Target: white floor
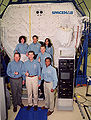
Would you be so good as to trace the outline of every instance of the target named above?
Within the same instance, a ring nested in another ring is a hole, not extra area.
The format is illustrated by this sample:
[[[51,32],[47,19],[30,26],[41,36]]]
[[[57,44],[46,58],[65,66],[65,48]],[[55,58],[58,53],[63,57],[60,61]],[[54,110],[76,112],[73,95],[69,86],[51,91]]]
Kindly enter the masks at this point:
[[[55,106],[54,113],[50,116],[48,118],[48,120],[83,120],[83,119],[81,115],[80,111],[78,107],[78,105],[74,100],[73,104],[74,110],[72,111],[58,111],[56,107]],[[80,102],[84,102],[85,105],[87,105],[91,106],[91,96],[89,97],[88,97],[85,96],[86,92],[86,87],[79,87],[73,90],[75,91],[73,92],[77,93],[77,98],[79,101]],[[8,112],[8,120],[14,120],[20,108],[19,106],[18,109],[17,113],[15,113],[13,112],[13,108],[11,105],[11,108]],[[88,120],[87,116],[83,107],[81,107],[83,113],[85,117],[85,119],[84,120]],[[44,101],[39,101],[39,106],[43,106],[44,105]],[[27,106],[27,100],[23,100],[24,105]],[[88,91],[91,95],[91,86],[90,84],[89,91]],[[88,100],[83,99],[83,97],[87,97],[86,98]],[[91,114],[90,112],[90,116],[91,118]],[[81,94],[82,96],[82,97],[80,96]],[[75,98],[74,99],[75,101]]]

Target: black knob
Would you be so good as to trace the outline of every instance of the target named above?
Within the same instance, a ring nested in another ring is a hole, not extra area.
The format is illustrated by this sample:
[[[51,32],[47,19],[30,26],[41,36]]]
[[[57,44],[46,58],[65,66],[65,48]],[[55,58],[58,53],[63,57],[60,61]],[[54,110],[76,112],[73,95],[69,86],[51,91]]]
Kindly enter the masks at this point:
[[[40,11],[41,15],[43,12],[44,11]]]
[[[36,11],[37,14],[39,14],[39,11]]]

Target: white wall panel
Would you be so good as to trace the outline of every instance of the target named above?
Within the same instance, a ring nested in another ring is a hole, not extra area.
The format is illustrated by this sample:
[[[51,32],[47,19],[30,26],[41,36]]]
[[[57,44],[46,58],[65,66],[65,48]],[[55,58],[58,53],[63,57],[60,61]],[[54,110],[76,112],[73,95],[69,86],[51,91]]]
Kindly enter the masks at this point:
[[[58,59],[60,56],[60,49],[61,51],[61,56],[68,56],[73,57],[75,53],[75,44],[77,48],[79,45],[80,40],[82,31],[82,19],[80,15],[81,14],[78,14],[73,4],[71,3],[40,3],[36,4],[32,3],[34,4],[18,5],[10,5],[6,11],[2,19],[2,28],[6,29],[5,30],[4,32],[5,36],[4,39],[3,44],[6,49],[7,52],[12,59],[13,53],[13,49],[14,51],[16,44],[17,46],[19,36],[24,35],[27,37],[27,42],[29,45],[32,41],[29,40],[29,36],[30,38],[35,34],[39,36],[39,41],[44,41],[46,37],[49,37],[51,40],[53,44],[54,48],[54,60],[56,67],[58,63]],[[73,14],[55,14],[51,13],[54,11],[59,11],[57,12],[68,11],[73,11]],[[79,26],[78,35],[78,40],[77,37],[77,26]],[[36,14],[36,11],[39,11],[39,14]],[[40,15],[40,11],[43,11],[42,15],[41,13]],[[29,8],[30,6],[30,10]]]

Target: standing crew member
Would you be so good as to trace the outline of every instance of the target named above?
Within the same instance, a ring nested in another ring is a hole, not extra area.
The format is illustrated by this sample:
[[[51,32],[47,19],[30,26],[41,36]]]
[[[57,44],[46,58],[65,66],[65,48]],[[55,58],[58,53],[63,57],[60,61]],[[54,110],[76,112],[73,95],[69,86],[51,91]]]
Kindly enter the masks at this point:
[[[45,106],[42,107],[42,109],[48,109],[49,108],[47,115],[48,115],[48,116],[52,114],[54,110],[54,91],[57,85],[58,80],[57,77],[56,69],[55,68],[51,66],[51,58],[47,57],[45,60],[46,67],[42,69],[42,73],[41,78],[44,79],[44,87],[45,101]]]
[[[28,105],[27,110],[31,110],[30,109],[32,106],[33,105],[32,100],[32,93],[33,91],[34,101],[34,111],[37,111],[38,103],[38,79],[41,80],[40,71],[40,65],[37,60],[34,60],[34,55],[35,55],[33,51],[29,51],[28,54],[28,56],[29,60],[28,60],[24,63],[23,72],[26,76],[26,85],[28,93]]]
[[[50,54],[53,60],[53,47],[50,39],[48,38],[45,39],[46,48],[46,52]]]
[[[27,53],[28,45],[26,43],[26,37],[24,36],[20,36],[19,39],[19,45],[18,43],[14,51],[14,53],[20,52],[19,53],[21,54],[21,61],[25,62],[28,58],[27,57]]]
[[[46,46],[45,45],[41,45],[40,51],[42,51],[38,54],[37,59],[37,60],[40,64],[41,68],[42,71],[43,67],[45,67],[45,59],[48,57],[52,58],[51,57],[51,55],[50,54],[45,52],[46,50]],[[43,79],[39,88],[41,93],[42,93],[40,97],[39,95],[40,98],[44,98],[44,91],[43,84],[44,82]]]
[[[7,71],[7,73],[10,78],[11,89],[12,97],[13,107],[13,111],[16,112],[17,110],[17,105],[19,105],[22,109],[24,106],[22,103],[21,97],[22,93],[22,71],[23,63],[24,62],[20,61],[20,52],[19,54],[18,52],[14,54],[14,60],[8,64]]]
[[[45,67],[45,59],[48,57],[52,58],[50,57],[52,56],[48,53],[44,51],[46,51],[46,46],[45,45],[41,45],[40,50],[41,52],[38,54],[37,59],[41,66],[41,68]]]
[[[33,41],[29,46],[27,52],[32,51],[34,51],[35,55],[35,59],[40,51],[40,47],[41,45],[42,44],[38,43],[38,37],[39,36],[35,35],[32,37]]]

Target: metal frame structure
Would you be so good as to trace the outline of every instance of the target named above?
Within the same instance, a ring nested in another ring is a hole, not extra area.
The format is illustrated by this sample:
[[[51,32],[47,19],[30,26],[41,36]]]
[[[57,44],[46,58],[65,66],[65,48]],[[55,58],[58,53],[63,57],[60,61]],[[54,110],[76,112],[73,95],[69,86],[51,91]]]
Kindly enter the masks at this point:
[[[84,30],[84,34],[83,35],[84,39],[80,54],[77,64],[77,68],[76,77],[76,85],[81,84],[79,85],[87,84],[87,61],[88,47],[88,43],[89,29],[89,23],[85,21],[84,25],[85,23]],[[81,76],[79,73],[83,58],[84,58],[83,65],[83,70]]]
[[[17,0],[17,2],[12,2],[12,0],[10,0],[8,4],[0,16],[1,19],[3,15],[8,6],[12,4],[21,4],[36,3],[55,3],[53,4],[57,3],[72,2],[76,8],[81,14],[82,16],[86,16],[86,15],[85,13],[87,9],[87,11],[89,15],[89,22],[85,22],[84,25],[85,23],[84,31],[84,35],[83,33],[84,39],[82,47],[78,61],[77,66],[76,81],[76,85],[79,84],[86,84],[87,82],[87,74],[86,76],[87,68],[87,60],[88,46],[88,40],[89,30],[90,16],[90,12],[87,6],[86,5],[85,1],[83,0],[80,2],[78,1],[80,0],[62,0],[48,1],[36,1],[30,0],[32,1],[28,0],[23,1],[25,0]],[[83,72],[82,75],[79,75],[80,67],[82,63],[82,59],[84,58],[83,68]],[[82,7],[82,4],[84,4],[84,5],[86,9],[86,10],[84,11]],[[2,0],[1,5],[0,3],[0,7],[2,5],[4,0]]]

